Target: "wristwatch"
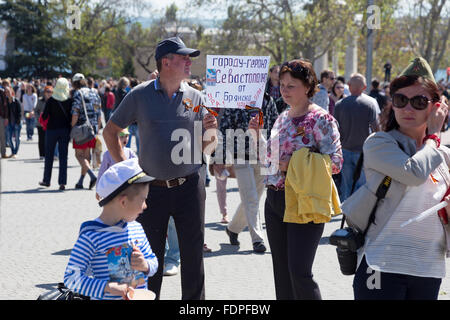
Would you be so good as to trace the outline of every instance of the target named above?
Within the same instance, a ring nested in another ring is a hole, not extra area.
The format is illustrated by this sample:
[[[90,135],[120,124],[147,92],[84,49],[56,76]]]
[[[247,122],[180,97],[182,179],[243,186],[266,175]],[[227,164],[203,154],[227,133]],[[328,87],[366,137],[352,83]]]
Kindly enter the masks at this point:
[[[431,139],[435,141],[437,146],[437,148],[439,148],[441,140],[440,139],[437,135],[432,134],[430,135],[426,135],[423,140],[423,142],[424,144],[426,140]]]

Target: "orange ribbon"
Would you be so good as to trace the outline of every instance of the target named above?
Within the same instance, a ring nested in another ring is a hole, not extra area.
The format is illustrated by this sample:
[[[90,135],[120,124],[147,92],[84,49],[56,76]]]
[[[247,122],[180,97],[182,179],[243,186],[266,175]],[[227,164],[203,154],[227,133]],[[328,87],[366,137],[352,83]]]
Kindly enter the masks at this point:
[[[204,108],[210,113],[214,116],[217,117],[218,115],[218,113],[213,110],[209,108],[204,105],[199,105],[195,107],[193,106],[192,101],[192,100],[188,98],[184,98],[186,99],[183,99],[183,103],[186,109],[194,108],[193,109],[193,111],[197,113],[200,112],[201,108]]]
[[[245,107],[246,110],[257,110],[259,115],[259,125],[262,129],[264,122],[263,116],[264,117],[263,113],[261,109],[256,107],[252,107],[247,105]]]

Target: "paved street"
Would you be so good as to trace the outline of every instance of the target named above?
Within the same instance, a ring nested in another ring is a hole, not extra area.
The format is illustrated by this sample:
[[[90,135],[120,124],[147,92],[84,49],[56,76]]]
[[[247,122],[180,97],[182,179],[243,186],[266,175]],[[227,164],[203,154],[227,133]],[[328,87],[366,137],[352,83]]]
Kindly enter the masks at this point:
[[[38,157],[37,134],[31,142],[26,142],[25,128],[22,127],[22,141],[17,159],[1,160],[0,251],[0,299],[18,299],[33,300],[62,280],[71,249],[76,239],[80,224],[84,221],[96,218],[100,212],[93,190],[75,190],[74,186],[79,177],[80,168],[75,158],[71,143],[69,147],[68,189],[63,192],[58,190],[57,177],[58,161],[54,163],[51,188],[39,187],[38,182],[42,180],[44,163]],[[229,244],[224,225],[219,223],[221,218],[217,202],[214,177],[207,191],[206,210],[206,242],[214,251],[205,255],[206,299],[225,299],[246,300],[275,299],[270,250],[262,255],[253,253],[248,230],[244,232],[238,237],[242,245],[238,248]],[[340,226],[340,217],[327,224],[316,257],[314,267],[314,275],[321,289],[323,299],[353,299],[352,288],[353,277],[343,276],[340,272],[334,247],[328,244],[328,236]],[[161,299],[176,300],[181,299],[180,277],[178,276],[164,277],[161,295]],[[239,195],[235,178],[228,180],[228,204],[229,212],[232,216],[239,203]],[[439,299],[450,299],[450,281],[448,277],[442,283]],[[450,142],[450,135],[446,132],[444,142]],[[264,194],[259,207],[263,213]],[[450,272],[450,263],[446,270]],[[89,179],[85,178],[85,186]]]

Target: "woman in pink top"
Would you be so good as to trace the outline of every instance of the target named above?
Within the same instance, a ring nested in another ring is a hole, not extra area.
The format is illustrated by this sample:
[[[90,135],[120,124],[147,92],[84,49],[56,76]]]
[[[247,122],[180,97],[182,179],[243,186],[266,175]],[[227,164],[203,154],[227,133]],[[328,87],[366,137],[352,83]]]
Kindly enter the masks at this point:
[[[312,275],[312,266],[317,248],[324,229],[324,223],[316,224],[312,222],[307,224],[287,223],[283,222],[285,207],[285,179],[291,156],[296,151],[302,148],[308,148],[313,152],[330,155],[333,173],[338,173],[341,168],[343,161],[337,121],[325,110],[309,100],[318,92],[317,86],[318,82],[311,63],[303,60],[293,60],[283,64],[280,70],[280,89],[283,100],[291,107],[280,114],[273,127],[268,145],[267,164],[269,173],[266,179],[267,188],[267,198],[265,204],[265,219],[268,238],[272,254],[276,295],[277,299],[290,299],[317,300],[321,299],[320,290]],[[258,129],[258,120],[256,116],[250,123],[249,128]]]

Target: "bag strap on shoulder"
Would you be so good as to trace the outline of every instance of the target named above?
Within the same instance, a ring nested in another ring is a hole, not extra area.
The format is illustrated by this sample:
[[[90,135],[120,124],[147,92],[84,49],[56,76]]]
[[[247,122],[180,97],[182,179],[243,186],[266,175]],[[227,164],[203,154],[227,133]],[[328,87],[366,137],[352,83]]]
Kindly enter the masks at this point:
[[[84,111],[84,113],[86,117],[86,121],[89,126],[92,127],[92,125],[91,124],[88,116],[86,107],[84,99],[84,95],[81,90],[81,88],[79,92],[80,94],[82,103]]]

